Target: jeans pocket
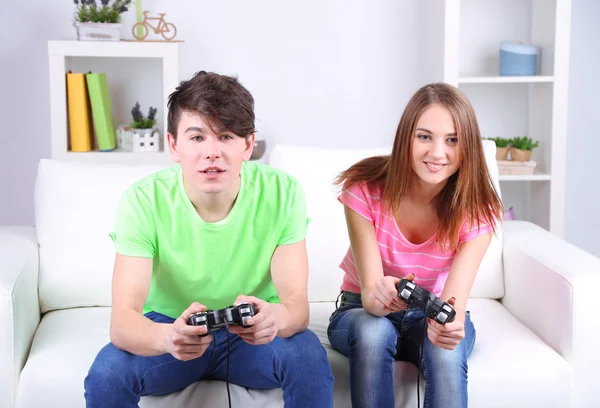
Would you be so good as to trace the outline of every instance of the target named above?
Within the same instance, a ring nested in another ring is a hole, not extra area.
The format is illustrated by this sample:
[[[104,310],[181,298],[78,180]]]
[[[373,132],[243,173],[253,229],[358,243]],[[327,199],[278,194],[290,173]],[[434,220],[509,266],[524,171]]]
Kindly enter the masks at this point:
[[[330,322],[336,318],[338,316],[345,311],[349,310],[355,306],[345,305],[341,305],[332,313],[329,319]]]

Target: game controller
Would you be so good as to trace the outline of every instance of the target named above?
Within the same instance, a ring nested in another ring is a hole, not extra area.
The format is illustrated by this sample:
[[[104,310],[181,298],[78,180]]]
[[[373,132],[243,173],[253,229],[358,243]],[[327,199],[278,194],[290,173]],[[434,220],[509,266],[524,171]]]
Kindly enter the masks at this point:
[[[204,336],[225,326],[239,325],[244,328],[252,327],[246,323],[247,319],[255,315],[255,309],[252,304],[244,302],[237,305],[218,310],[209,310],[202,312],[195,313],[189,316],[187,320],[187,325],[198,326],[207,326],[207,333],[200,336]]]
[[[456,315],[454,308],[449,303],[441,301],[437,296],[415,284],[415,283],[407,279],[402,279],[396,286],[399,298],[408,304],[417,306],[426,313],[426,317],[434,319],[438,323],[442,325],[453,321]]]

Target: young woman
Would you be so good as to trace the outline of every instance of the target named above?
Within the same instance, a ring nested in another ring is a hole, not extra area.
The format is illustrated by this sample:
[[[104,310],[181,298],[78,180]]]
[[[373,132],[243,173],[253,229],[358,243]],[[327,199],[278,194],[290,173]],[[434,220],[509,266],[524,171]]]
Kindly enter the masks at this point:
[[[338,199],[344,206],[351,246],[339,266],[345,273],[341,287],[341,303],[331,316],[328,334],[332,347],[349,357],[352,407],[394,407],[393,360],[410,361],[421,367],[425,380],[424,407],[429,408],[467,407],[467,361],[475,341],[475,330],[466,305],[478,269],[502,214],[502,204],[490,178],[484,156],[479,128],[470,102],[459,90],[449,85],[439,83],[424,86],[411,98],[400,120],[391,155],[364,159],[340,174],[336,182],[344,187]],[[451,304],[456,310],[455,321],[442,325],[426,318],[420,308],[410,307],[399,299],[396,285],[404,276]]]

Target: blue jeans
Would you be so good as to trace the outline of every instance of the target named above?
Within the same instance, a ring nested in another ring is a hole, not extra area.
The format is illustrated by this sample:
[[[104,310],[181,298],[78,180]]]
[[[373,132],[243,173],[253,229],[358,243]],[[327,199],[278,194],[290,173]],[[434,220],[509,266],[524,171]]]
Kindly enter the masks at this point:
[[[201,379],[226,380],[227,332],[224,328],[213,332],[213,341],[201,357],[188,361],[177,360],[170,353],[146,358],[117,349],[111,342],[99,352],[84,382],[86,407],[137,407],[141,396],[166,394],[178,391]],[[317,336],[308,329],[288,338],[276,338],[269,344],[256,346],[246,343],[238,336],[230,333],[230,359],[229,382],[249,388],[260,389],[283,388],[285,407],[333,407],[333,377],[326,353]],[[171,323],[174,319],[151,311],[145,316],[156,322]]]
[[[411,308],[383,317],[378,317],[368,314],[362,307],[360,295],[344,291],[341,304],[331,316],[327,334],[332,347],[349,358],[352,407],[375,407],[379,408],[394,407],[393,372],[393,364],[395,360],[408,361],[418,365],[426,320],[423,311],[417,308]],[[470,313],[466,311],[465,322],[465,337],[453,351],[443,349],[435,345],[425,336],[423,348],[422,370],[425,382],[424,408],[441,408],[468,407],[467,382],[467,359],[473,348],[475,340],[475,329],[470,319]]]

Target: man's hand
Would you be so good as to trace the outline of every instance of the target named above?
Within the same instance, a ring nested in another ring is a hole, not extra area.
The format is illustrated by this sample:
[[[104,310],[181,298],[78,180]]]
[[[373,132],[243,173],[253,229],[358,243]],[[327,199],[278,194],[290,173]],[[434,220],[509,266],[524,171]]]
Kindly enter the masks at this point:
[[[169,353],[179,360],[186,361],[201,357],[209,346],[213,338],[210,334],[200,338],[199,336],[207,333],[207,326],[192,326],[187,324],[187,320],[190,315],[194,313],[205,311],[206,307],[195,301],[190,307],[183,312],[181,316],[177,318],[173,324],[165,325],[164,335],[165,351]]]
[[[282,304],[272,304],[252,296],[239,295],[234,303],[234,306],[240,303],[245,302],[252,304],[255,308],[256,314],[247,320],[247,325],[253,326],[249,328],[244,328],[240,326],[230,326],[229,331],[241,337],[246,342],[253,345],[266,344],[270,343],[277,335],[282,326]]]
[[[441,325],[432,319],[428,319],[428,327],[427,331],[429,340],[437,346],[447,350],[453,350],[465,336],[464,325],[464,313],[457,313],[455,321]],[[447,302],[454,307],[455,302],[455,298],[452,298]]]
[[[391,276],[384,276],[376,281],[375,286],[369,295],[372,302],[376,309],[374,312],[379,316],[383,316],[393,312],[398,312],[403,310],[409,305],[398,297],[398,291],[396,288],[396,284],[401,280]],[[413,272],[405,278],[412,281],[416,278],[415,277]]]

